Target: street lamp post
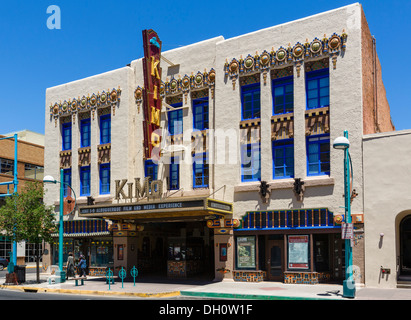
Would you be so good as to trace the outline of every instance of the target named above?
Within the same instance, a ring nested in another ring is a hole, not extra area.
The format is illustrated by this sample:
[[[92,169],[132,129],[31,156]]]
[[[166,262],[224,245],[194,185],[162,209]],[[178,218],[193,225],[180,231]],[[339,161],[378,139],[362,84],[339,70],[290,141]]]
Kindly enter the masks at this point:
[[[46,176],[42,179],[44,183],[51,183],[55,184],[60,183],[60,195],[59,218],[59,263],[60,281],[61,283],[65,282],[66,277],[66,273],[63,269],[63,236],[64,230],[63,226],[64,196],[64,185],[66,185],[70,188],[73,193],[76,202],[76,196],[73,190],[70,185],[64,182],[64,171],[62,168],[60,171],[60,181],[55,180],[52,176]],[[75,209],[75,204],[74,207]]]
[[[345,224],[352,224],[351,209],[351,187],[350,174],[352,174],[352,169],[350,173],[350,159],[349,148],[350,144],[348,138],[348,131],[344,130],[344,137],[339,137],[335,139],[333,144],[333,148],[345,151],[344,152],[344,179],[345,217]],[[353,278],[352,266],[353,264],[352,252],[351,239],[345,239],[345,250],[346,272],[346,278],[343,282],[343,297],[351,298],[355,298],[355,281]]]

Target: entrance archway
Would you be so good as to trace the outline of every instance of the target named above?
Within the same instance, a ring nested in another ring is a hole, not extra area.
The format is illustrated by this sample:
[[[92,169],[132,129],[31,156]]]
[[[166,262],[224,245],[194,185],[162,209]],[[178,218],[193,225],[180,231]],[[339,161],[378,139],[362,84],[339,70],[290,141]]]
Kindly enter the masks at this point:
[[[400,223],[400,263],[399,274],[401,277],[405,277],[411,280],[411,215],[407,215]]]

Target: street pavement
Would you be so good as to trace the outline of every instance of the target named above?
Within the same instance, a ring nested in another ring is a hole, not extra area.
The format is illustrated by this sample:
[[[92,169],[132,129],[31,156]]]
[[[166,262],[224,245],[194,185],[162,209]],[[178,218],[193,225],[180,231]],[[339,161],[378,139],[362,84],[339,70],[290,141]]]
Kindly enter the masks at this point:
[[[50,274],[40,273],[40,283],[36,283],[36,272],[26,272],[26,282],[18,285],[5,284],[5,276],[0,277],[0,289],[17,290],[28,292],[72,294],[81,295],[125,296],[152,299],[165,299],[181,296],[196,299],[201,297],[211,299],[271,300],[343,300],[347,301],[360,300],[411,300],[411,289],[398,288],[394,289],[380,289],[357,286],[355,299],[342,297],[343,289],[342,285],[336,284],[319,284],[315,285],[289,284],[268,281],[252,283],[238,282],[228,280],[217,282],[182,280],[175,280],[137,277],[135,284],[133,278],[128,278],[123,281],[115,276],[115,284],[107,284],[105,277],[87,277],[83,285],[76,286],[74,280],[70,279],[63,283],[54,282]]]

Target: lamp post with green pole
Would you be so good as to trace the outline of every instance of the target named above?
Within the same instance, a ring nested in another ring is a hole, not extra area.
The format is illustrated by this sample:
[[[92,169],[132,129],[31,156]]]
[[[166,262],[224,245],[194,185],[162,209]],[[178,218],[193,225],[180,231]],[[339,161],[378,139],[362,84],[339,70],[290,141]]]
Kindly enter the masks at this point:
[[[348,228],[348,226],[352,227],[351,206],[351,179],[352,170],[351,165],[351,160],[349,152],[349,148],[350,144],[348,138],[348,131],[344,130],[344,137],[338,137],[334,140],[333,145],[334,149],[344,150],[344,178],[345,218],[345,223]],[[355,281],[353,277],[352,267],[353,263],[351,239],[345,239],[345,255],[346,273],[346,277],[343,283],[343,297],[351,298],[355,298]]]
[[[44,183],[51,183],[55,184],[60,183],[60,196],[59,219],[59,263],[60,281],[61,283],[65,282],[66,276],[65,272],[63,269],[63,236],[64,230],[63,226],[64,204],[64,185],[69,187],[73,193],[76,202],[76,196],[74,191],[69,184],[64,182],[64,171],[62,168],[60,171],[60,181],[55,180],[52,176],[46,176],[42,179]],[[75,204],[73,209],[75,211]]]

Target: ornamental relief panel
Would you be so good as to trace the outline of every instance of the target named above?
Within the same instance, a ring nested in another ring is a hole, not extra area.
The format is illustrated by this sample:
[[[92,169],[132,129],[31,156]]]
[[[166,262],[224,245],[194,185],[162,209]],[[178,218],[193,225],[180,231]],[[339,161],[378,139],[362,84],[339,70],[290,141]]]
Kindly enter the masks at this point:
[[[72,116],[73,120],[73,123],[75,123],[75,117],[77,113],[87,112],[91,112],[94,121],[94,114],[96,110],[102,107],[108,107],[112,108],[113,115],[115,115],[115,107],[120,103],[121,91],[120,86],[118,89],[108,90],[101,93],[99,91],[97,94],[93,93],[90,97],[90,93],[86,96],[70,99],[63,102],[55,103],[50,106],[50,117],[55,119],[55,126],[57,126],[57,120],[61,117],[68,116]]]
[[[292,112],[291,114],[287,114],[282,116],[273,116],[271,119],[271,140],[273,141],[275,140],[290,139],[294,137],[294,118]]]
[[[254,55],[248,54],[244,59],[241,55],[238,61],[235,57],[229,63],[227,59],[224,66],[224,71],[225,77],[231,79],[233,86],[233,90],[235,90],[236,81],[240,76],[255,72],[263,72],[264,85],[266,85],[267,74],[271,68],[280,66],[294,64],[296,68],[297,75],[299,78],[302,65],[305,60],[322,56],[328,56],[332,58],[333,68],[336,69],[337,58],[346,48],[346,44],[348,36],[344,30],[341,36],[335,33],[329,38],[325,35],[321,40],[317,38],[310,42],[306,39],[305,43],[297,42],[293,47],[290,42],[287,47],[281,47],[276,50],[273,47],[270,52],[265,50],[259,55],[257,51]]]
[[[261,140],[261,132],[260,119],[253,119],[251,120],[245,120],[240,122],[240,144],[246,144],[259,143]]]
[[[329,107],[323,107],[325,108],[320,108],[313,110],[307,110],[305,113],[305,118],[306,136],[322,134],[330,132],[329,121]]]
[[[78,165],[79,167],[86,166],[90,165],[91,161],[91,148],[89,147],[86,147],[78,149]]]
[[[215,80],[216,74],[215,70],[211,68],[210,72],[205,69],[203,73],[199,71],[194,75],[193,71],[189,77],[187,74],[182,77],[179,75],[177,80],[174,76],[171,79],[167,78],[165,82],[162,82],[158,92],[161,99],[172,96],[182,94],[184,98],[183,102],[186,104],[187,102],[188,94],[196,92],[198,90],[210,89],[211,94],[211,98],[214,99]],[[143,87],[138,86],[134,93],[135,101],[138,107],[138,112],[140,109],[140,107],[143,100]]]
[[[60,154],[60,169],[64,169],[71,168],[72,160],[72,152],[70,151],[61,151]]]

